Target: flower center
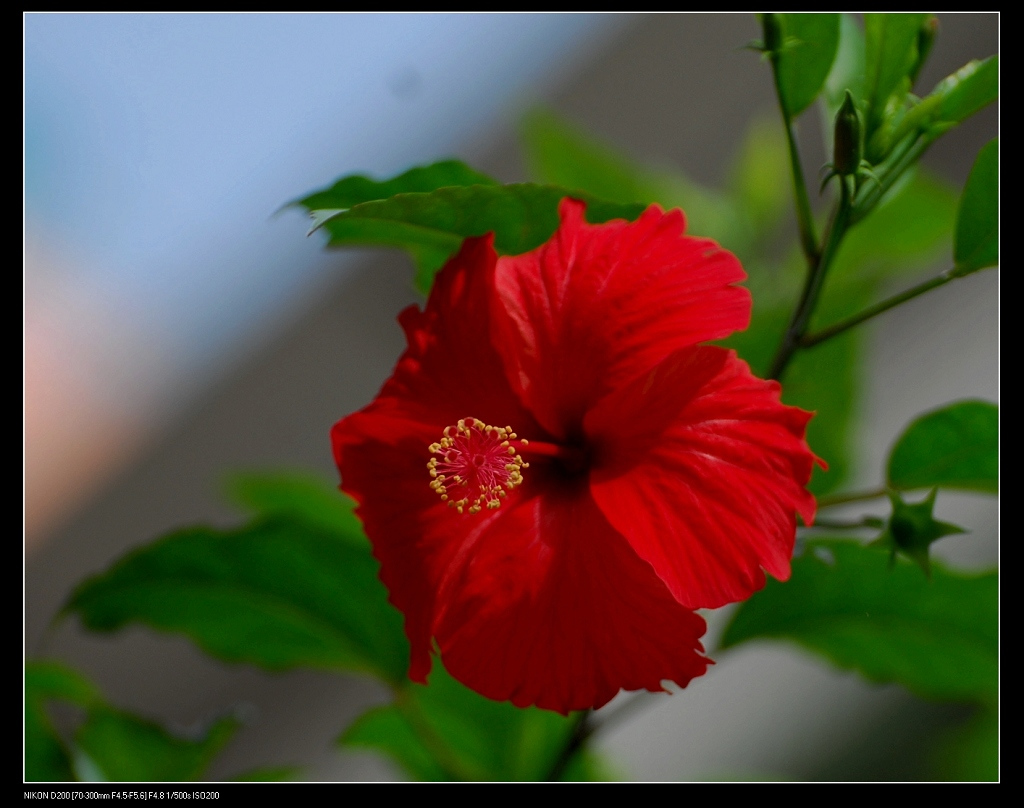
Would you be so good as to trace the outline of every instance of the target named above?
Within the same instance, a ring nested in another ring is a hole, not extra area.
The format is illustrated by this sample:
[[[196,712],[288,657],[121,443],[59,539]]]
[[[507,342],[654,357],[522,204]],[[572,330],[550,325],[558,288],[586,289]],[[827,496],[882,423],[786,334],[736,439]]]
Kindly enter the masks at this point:
[[[428,447],[433,456],[426,464],[431,478],[430,486],[445,501],[459,512],[479,513],[484,507],[491,509],[499,507],[507,492],[520,484],[523,480],[521,470],[530,466],[517,455],[513,442],[526,447],[528,440],[517,441],[517,437],[510,427],[495,427],[471,417],[458,420],[457,425],[445,427],[442,438]]]

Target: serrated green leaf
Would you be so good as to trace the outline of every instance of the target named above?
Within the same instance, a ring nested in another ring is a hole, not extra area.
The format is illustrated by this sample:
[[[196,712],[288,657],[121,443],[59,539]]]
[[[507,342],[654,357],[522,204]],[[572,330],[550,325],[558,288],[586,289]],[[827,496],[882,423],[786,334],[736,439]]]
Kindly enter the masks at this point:
[[[201,527],[181,531],[126,556],[105,573],[88,580],[75,591],[65,611],[77,613],[87,628],[109,632],[136,621],[160,630],[184,633],[209,653],[227,661],[248,663],[274,670],[304,667],[372,673],[392,682],[403,681],[408,661],[408,650],[400,615],[389,603],[367,543],[355,544],[350,535],[288,516],[268,516],[236,531],[222,531]]]
[[[329,246],[364,245],[392,246],[408,250],[418,262],[417,284],[422,291],[427,291],[435,273],[459,247],[465,238],[495,232],[495,249],[502,254],[519,254],[534,249],[549,239],[558,227],[558,203],[568,195],[587,202],[586,219],[594,224],[618,218],[633,220],[644,210],[644,205],[611,203],[559,187],[520,184],[500,186],[445,187],[429,193],[402,193],[387,199],[360,204],[327,218],[322,224],[329,236]]]
[[[999,430],[997,405],[985,401],[969,400],[954,403],[925,414],[912,422],[896,442],[890,454],[887,472],[888,485],[895,489],[908,490],[938,486],[944,488],[998,493],[998,470]]]
[[[832,13],[782,13],[774,15],[780,20],[783,38],[783,45],[775,60],[781,98],[790,116],[794,118],[806,109],[818,96],[830,72],[838,49],[840,33],[840,15]]]
[[[229,498],[253,514],[262,516],[287,515],[325,527],[338,533],[339,537],[346,537],[355,545],[365,548],[366,540],[360,522],[354,513],[354,502],[334,485],[315,475],[300,473],[254,472],[234,475],[229,481],[227,487]]]
[[[656,203],[666,208],[678,207],[686,211],[687,233],[712,238],[737,250],[737,240],[747,237],[741,231],[736,211],[723,196],[692,181],[677,171],[662,168],[650,168],[638,164],[608,145],[597,140],[583,130],[547,111],[537,110],[526,117],[522,126],[522,139],[531,176],[544,183],[576,190],[598,198],[620,203]]]
[[[785,583],[772,580],[738,609],[724,635],[722,645],[727,648],[752,639],[783,639],[793,641],[846,669],[856,670],[871,681],[899,683],[920,696],[938,699],[996,704],[998,693],[998,584],[996,572],[973,575],[954,573],[933,562],[931,581],[910,563],[899,559],[891,570],[885,554],[850,541],[809,541],[803,554],[793,560],[791,579]]]
[[[77,745],[107,781],[192,781],[200,778],[214,757],[231,738],[238,727],[238,722],[232,718],[224,718],[214,724],[201,738],[193,740],[174,737],[157,724],[108,707],[101,707],[91,711],[86,721],[79,729],[76,736]]]
[[[492,185],[497,184],[495,180],[457,160],[448,160],[412,169],[390,179],[377,180],[361,175],[351,175],[340,178],[332,185],[294,201],[288,205],[304,207],[311,211],[334,209],[342,210],[370,201],[386,199],[401,193],[430,192],[447,186]]]
[[[872,135],[890,112],[890,99],[901,105],[910,89],[910,75],[916,66],[918,58],[918,36],[929,15],[924,13],[866,13],[864,17],[865,39],[865,96],[868,106],[866,140],[870,141]]]
[[[423,780],[528,781],[545,779],[573,730],[577,719],[534,708],[519,709],[509,703],[491,701],[464,687],[445,672],[436,659],[429,686],[408,685],[401,690],[393,704],[373,709],[359,718],[340,738],[341,745],[376,749],[392,758],[414,778]],[[578,775],[587,772],[583,763],[572,772]]]
[[[48,661],[34,661],[25,664],[25,780],[29,782],[63,782],[75,780],[69,751],[55,730],[46,710],[46,703],[50,701],[63,701],[87,707],[98,703],[101,697],[94,685],[77,672],[59,663]]]
[[[999,224],[999,162],[998,139],[993,139],[980,150],[961,196],[957,217],[954,247],[954,257],[957,273],[962,275],[998,264]]]

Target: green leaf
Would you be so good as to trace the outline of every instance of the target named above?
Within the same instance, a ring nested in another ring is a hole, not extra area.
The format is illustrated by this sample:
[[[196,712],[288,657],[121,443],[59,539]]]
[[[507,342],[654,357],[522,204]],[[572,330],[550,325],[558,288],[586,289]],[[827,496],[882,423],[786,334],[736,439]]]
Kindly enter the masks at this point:
[[[110,632],[134,621],[188,636],[210,654],[231,662],[243,662],[275,670],[305,667],[372,673],[392,682],[403,681],[408,661],[408,647],[399,613],[387,603],[387,592],[377,576],[378,566],[366,541],[356,544],[349,533],[296,519],[290,514],[268,516],[235,531],[221,531],[205,527],[183,530],[128,555],[104,573],[85,582],[74,593],[65,611],[76,612],[88,629]]]
[[[954,190],[945,182],[923,170],[913,172],[887,195],[875,209],[848,232],[830,269],[826,294],[841,298],[847,292],[836,285],[850,278],[856,278],[859,282],[909,276],[934,262],[948,252],[954,224],[956,197]],[[848,306],[840,306],[845,316],[855,311]],[[833,320],[819,317],[818,322],[829,322]]]
[[[995,711],[982,708],[965,724],[942,738],[935,755],[936,779],[951,781],[982,782],[999,780],[999,714]]]
[[[998,56],[994,55],[984,60],[973,60],[951,75],[942,80],[922,103],[927,109],[927,102],[934,98],[939,100],[935,113],[927,120],[932,127],[946,127],[959,123],[977,112],[998,98],[999,80]]]
[[[436,659],[429,686],[407,684],[399,693],[394,704],[372,710],[359,718],[340,738],[341,745],[374,749],[391,757],[413,777],[421,780],[528,781],[545,779],[558,755],[574,729],[577,719],[534,708],[520,709],[507,702],[491,701],[464,687],[445,672]],[[572,770],[577,774],[587,771],[582,765]]]
[[[956,273],[962,275],[998,264],[999,220],[999,164],[998,139],[993,139],[980,150],[963,191],[957,217],[954,250]]]
[[[785,13],[775,15],[781,23],[784,40],[776,59],[776,70],[782,102],[791,117],[795,118],[813,102],[821,90],[832,67],[839,46],[840,28],[840,15],[832,13]]]
[[[880,537],[870,545],[889,550],[891,563],[895,562],[896,555],[901,554],[916,563],[926,574],[930,576],[930,545],[944,536],[966,533],[964,529],[958,526],[936,520],[933,513],[937,490],[933,488],[926,498],[919,503],[907,504],[898,492],[888,492],[892,507],[892,512]]]
[[[327,528],[350,540],[356,546],[365,547],[366,541],[360,522],[354,513],[354,502],[334,485],[316,475],[301,473],[254,472],[234,475],[229,481],[227,486],[229,498],[253,514],[262,516],[285,515]]]
[[[272,782],[291,781],[300,779],[302,768],[295,766],[266,766],[246,771],[231,778],[232,782]]]
[[[586,219],[594,224],[617,218],[636,219],[644,209],[644,205],[610,203],[559,187],[520,184],[500,186],[445,187],[429,193],[402,193],[385,200],[369,201],[320,219],[319,223],[329,234],[329,246],[372,245],[399,247],[412,253],[418,264],[417,285],[423,292],[428,289],[437,271],[467,237],[495,233],[495,248],[501,254],[518,254],[532,250],[548,240],[558,227],[558,203],[568,195],[587,201]]]
[[[75,780],[70,753],[54,728],[46,710],[47,702],[57,700],[87,707],[99,702],[101,697],[94,685],[74,670],[53,661],[34,661],[25,664],[25,780],[31,782],[62,782]]]
[[[758,117],[752,122],[730,171],[730,186],[732,195],[736,203],[737,214],[744,214],[751,222],[753,239],[761,241],[772,235],[786,211],[791,192],[789,180],[789,156],[784,134],[776,121]]]
[[[496,185],[496,181],[456,160],[448,160],[412,169],[391,179],[379,181],[360,175],[352,175],[339,178],[333,185],[296,200],[288,205],[304,207],[311,211],[330,209],[344,210],[365,202],[386,199],[401,193],[430,192],[447,186]]]
[[[686,213],[688,234],[713,238],[735,250],[739,236],[736,211],[724,197],[693,182],[677,171],[661,168],[654,169],[638,165],[608,145],[598,141],[579,128],[547,111],[537,110],[526,117],[522,126],[522,139],[531,176],[543,183],[559,186],[618,203],[657,203],[666,208],[681,207]]]
[[[831,148],[831,130],[836,115],[843,103],[846,91],[850,91],[859,107],[864,106],[865,56],[864,34],[851,14],[844,13],[840,15],[839,34],[839,42],[835,59],[825,84],[824,95],[825,104],[824,115],[824,131],[828,140],[826,147]]]
[[[998,493],[998,406],[991,403],[973,399],[951,404],[923,415],[911,423],[897,441],[890,454],[887,473],[888,484],[891,488],[903,490],[935,487]]]
[[[981,61],[973,60],[938,83],[931,93],[910,109],[898,125],[895,136],[897,140],[916,130],[934,139],[996,100],[998,96],[998,56],[993,56]]]
[[[809,541],[803,554],[793,560],[791,580],[784,583],[770,579],[766,587],[740,606],[723,636],[723,648],[754,639],[771,638],[794,641],[815,653],[823,655],[842,668],[855,670],[874,682],[896,682],[927,698],[996,704],[998,696],[998,582],[996,572],[968,575],[953,572],[934,562],[930,581],[908,561],[898,560],[891,570],[885,554],[850,541]]]
[[[853,427],[859,395],[859,369],[863,356],[861,334],[847,332],[810,350],[798,352],[786,372],[783,388],[783,402],[816,413],[808,424],[806,436],[811,449],[829,465],[825,473],[816,465],[809,488],[814,494],[820,495],[833,491],[850,477],[854,460]]]
[[[868,124],[866,140],[870,141],[872,134],[892,111],[891,98],[900,109],[910,89],[910,75],[918,63],[918,36],[929,15],[924,13],[903,14],[883,13],[869,13],[864,15],[865,39],[865,95],[868,105]]]
[[[108,707],[100,707],[91,711],[86,721],[79,729],[76,738],[80,750],[107,781],[189,781],[199,779],[215,756],[230,739],[238,727],[236,719],[225,718],[218,721],[199,739],[193,740],[174,737],[157,724]]]

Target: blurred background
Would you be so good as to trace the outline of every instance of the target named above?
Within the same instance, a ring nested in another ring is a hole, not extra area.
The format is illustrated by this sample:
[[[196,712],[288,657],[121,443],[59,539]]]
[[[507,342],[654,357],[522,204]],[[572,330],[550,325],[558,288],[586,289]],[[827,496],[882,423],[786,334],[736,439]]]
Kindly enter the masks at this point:
[[[333,740],[352,718],[387,695],[367,680],[307,672],[273,675],[211,661],[184,640],[133,629],[110,636],[86,635],[73,621],[51,622],[73,587],[129,550],[175,528],[200,522],[230,525],[238,519],[220,496],[229,471],[286,467],[335,476],[327,435],[334,421],[372,400],[405,344],[394,316],[415,297],[409,259],[391,251],[327,253],[299,214],[281,205],[346,173],[390,176],[416,164],[456,156],[505,182],[528,179],[516,132],[524,113],[538,106],[553,110],[640,163],[671,168],[711,187],[725,183],[728,165],[753,119],[776,116],[770,68],[742,46],[761,35],[753,15],[26,14],[25,33],[25,624],[25,654],[60,658],[94,678],[114,703],[187,731],[230,709],[242,710],[248,723],[213,767],[214,779],[264,764],[301,764],[308,780],[393,779],[402,775],[385,760],[335,748]],[[901,779],[921,770],[920,740],[964,718],[959,708],[924,704],[895,687],[873,686],[782,645],[753,645],[733,651],[680,695],[659,697],[601,738],[601,745],[624,777],[649,780],[726,778]],[[917,413],[963,397],[998,400],[998,275],[990,270],[940,289],[876,321],[860,423],[865,449],[858,482],[875,486],[890,442]],[[938,543],[935,553],[962,567],[988,567],[997,561],[997,503],[993,498],[940,495],[936,515],[973,531]],[[917,86],[926,89],[964,63],[998,52],[998,14],[942,14],[938,40]],[[988,108],[932,147],[925,163],[960,190],[979,147],[997,133],[998,109]],[[813,109],[801,118],[808,174],[826,161]],[[724,617],[710,615],[710,647]]]

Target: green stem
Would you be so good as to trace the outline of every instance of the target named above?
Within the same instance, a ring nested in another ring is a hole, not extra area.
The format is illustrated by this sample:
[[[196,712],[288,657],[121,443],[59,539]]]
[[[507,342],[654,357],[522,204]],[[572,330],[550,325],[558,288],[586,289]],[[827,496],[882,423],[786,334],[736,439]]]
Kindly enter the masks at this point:
[[[864,528],[879,528],[884,525],[884,521],[876,517],[866,516],[859,520],[851,521],[815,519],[814,528],[828,529],[833,530],[846,530]]]
[[[887,492],[886,488],[882,487],[877,489],[867,491],[833,495],[826,495],[817,498],[817,504],[819,509],[851,503],[871,500],[886,496]]]
[[[795,196],[797,219],[801,246],[809,266],[816,264],[819,259],[814,221],[795,135],[792,119],[786,107],[783,96],[777,66],[777,59],[773,53],[771,61],[775,85],[787,140]]]
[[[932,138],[920,138],[908,143],[898,155],[894,157],[888,169],[883,171],[879,183],[865,184],[863,193],[858,193],[853,205],[853,209],[850,221],[850,225],[856,224],[871,212],[886,192],[888,192],[905,171],[916,163],[931,144]]]
[[[804,335],[799,341],[799,348],[810,348],[844,332],[886,311],[944,284],[961,277],[954,267],[931,279],[871,306],[860,312],[814,333]]]
[[[829,223],[823,247],[817,261],[810,264],[802,295],[774,359],[768,375],[772,379],[780,379],[791,358],[800,345],[800,340],[804,336],[821,293],[828,268],[848,227],[849,216],[851,211],[849,189],[846,180],[841,178],[839,204]]]
[[[453,781],[470,781],[480,779],[465,769],[458,757],[449,748],[446,742],[438,735],[410,696],[405,686],[393,686],[392,690],[395,703],[412,727],[414,732],[431,753],[446,778]]]
[[[576,723],[565,745],[546,776],[545,781],[552,782],[560,779],[574,756],[594,732],[596,728],[592,720],[593,710],[585,710],[580,713]]]

